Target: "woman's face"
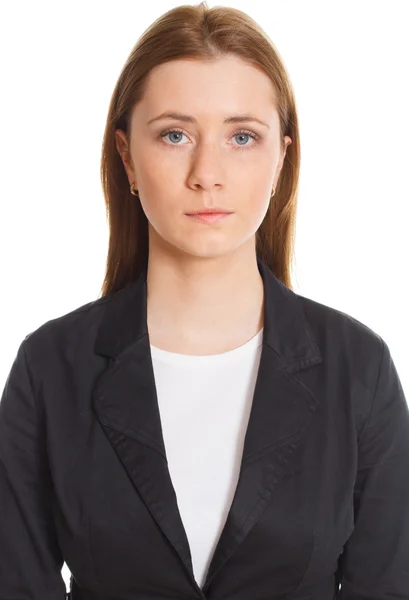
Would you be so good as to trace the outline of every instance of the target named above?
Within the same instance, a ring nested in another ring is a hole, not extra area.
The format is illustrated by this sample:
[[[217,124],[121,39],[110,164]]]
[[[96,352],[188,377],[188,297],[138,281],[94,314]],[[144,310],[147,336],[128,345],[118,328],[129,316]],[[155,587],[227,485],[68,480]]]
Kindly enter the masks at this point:
[[[254,248],[255,234],[263,220],[269,205],[272,187],[276,185],[290,139],[286,135],[284,151],[280,151],[279,120],[274,104],[274,89],[270,79],[261,71],[234,56],[207,62],[195,60],[177,60],[158,66],[151,72],[143,100],[136,104],[132,113],[130,147],[122,130],[116,130],[117,147],[122,158],[130,183],[135,182],[143,209],[149,222],[149,252],[155,246],[173,252],[204,257],[216,257],[232,252],[247,242]],[[185,214],[207,208],[218,207],[234,212],[226,218],[209,224],[196,221]],[[265,123],[253,120],[232,122],[225,122],[229,117],[247,114]],[[158,118],[162,113],[179,113],[177,118],[168,117]]]

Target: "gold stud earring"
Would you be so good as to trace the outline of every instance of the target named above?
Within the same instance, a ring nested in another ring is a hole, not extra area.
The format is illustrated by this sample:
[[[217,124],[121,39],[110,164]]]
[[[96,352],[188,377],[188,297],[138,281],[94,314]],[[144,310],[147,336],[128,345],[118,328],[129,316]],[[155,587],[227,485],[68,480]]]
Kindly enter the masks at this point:
[[[138,190],[134,190],[134,189],[133,185],[134,187],[135,182],[133,182],[130,186],[130,191],[132,195],[139,197]]]

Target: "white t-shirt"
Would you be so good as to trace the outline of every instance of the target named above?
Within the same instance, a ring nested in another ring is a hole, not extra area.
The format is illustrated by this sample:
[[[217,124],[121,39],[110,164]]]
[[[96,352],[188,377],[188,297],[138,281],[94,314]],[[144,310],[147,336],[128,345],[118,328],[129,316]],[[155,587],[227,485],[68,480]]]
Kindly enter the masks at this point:
[[[162,428],[169,469],[180,513],[190,547],[195,578],[199,586],[203,585],[209,564],[227,517],[237,484],[245,434],[252,403],[261,352],[263,333],[262,328],[254,337],[242,346],[221,354],[200,356],[174,353],[150,346],[154,371]]]

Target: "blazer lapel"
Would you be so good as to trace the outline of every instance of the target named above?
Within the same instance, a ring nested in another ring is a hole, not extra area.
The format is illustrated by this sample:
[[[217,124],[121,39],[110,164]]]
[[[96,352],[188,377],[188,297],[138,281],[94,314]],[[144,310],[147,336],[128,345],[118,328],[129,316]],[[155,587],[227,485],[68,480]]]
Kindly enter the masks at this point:
[[[229,513],[211,560],[204,585],[201,590],[194,578],[189,544],[178,508],[176,496],[168,468],[155,385],[147,323],[146,270],[123,288],[112,295],[100,324],[95,344],[95,352],[111,358],[110,365],[99,378],[93,391],[93,403],[100,423],[132,482],[155,520],[179,556],[197,592],[203,598],[213,578],[229,557],[242,542],[265,508],[281,478],[285,473],[319,402],[309,388],[298,385],[289,374],[323,361],[303,311],[300,299],[276,277],[262,260],[257,258],[258,267],[264,283],[264,330],[260,363],[250,415],[244,443],[239,479]]]

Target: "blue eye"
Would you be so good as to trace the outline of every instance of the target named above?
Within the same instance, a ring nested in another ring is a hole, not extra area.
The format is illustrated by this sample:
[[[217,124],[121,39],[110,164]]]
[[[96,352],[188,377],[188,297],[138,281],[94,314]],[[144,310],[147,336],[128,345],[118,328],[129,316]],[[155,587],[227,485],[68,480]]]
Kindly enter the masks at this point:
[[[254,132],[247,130],[242,130],[235,133],[232,137],[242,136],[247,137],[253,139],[254,143],[250,144],[239,144],[235,147],[238,149],[249,149],[254,146],[256,142],[260,136]],[[185,135],[183,131],[179,129],[170,129],[160,134],[160,137],[164,138],[169,135],[174,134],[181,136]],[[167,145],[179,146],[184,145],[179,143],[176,140],[176,143],[171,143]],[[179,141],[181,139],[179,136]]]
[[[258,138],[258,136],[252,132],[245,131],[241,131],[233,135],[233,137],[239,136],[243,136],[252,138],[255,142]],[[241,145],[240,143],[239,145]],[[251,145],[253,145],[252,143]]]
[[[182,131],[175,129],[173,129],[161,134],[161,137],[166,137],[166,136],[171,134],[184,135]],[[179,145],[181,144],[176,144]],[[171,145],[173,145],[172,143]]]

